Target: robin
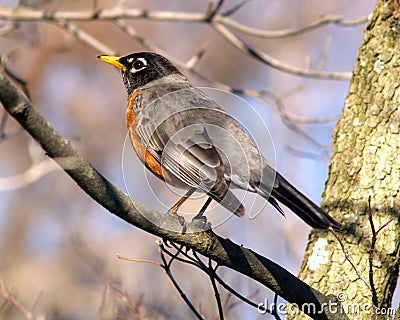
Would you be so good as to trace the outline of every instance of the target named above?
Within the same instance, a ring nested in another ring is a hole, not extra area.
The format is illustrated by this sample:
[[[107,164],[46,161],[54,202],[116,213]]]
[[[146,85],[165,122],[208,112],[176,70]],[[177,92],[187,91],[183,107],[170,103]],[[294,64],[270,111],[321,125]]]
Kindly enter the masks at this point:
[[[342,225],[330,216],[299,191],[278,173],[273,168],[261,154],[255,144],[239,122],[222,109],[215,100],[190,84],[189,80],[166,58],[158,54],[147,52],[140,52],[121,57],[103,55],[98,57],[103,61],[112,65],[120,70],[128,96],[128,103],[126,113],[126,121],[133,148],[144,165],[154,174],[167,183],[179,188],[185,188],[188,192],[170,209],[169,214],[176,214],[180,206],[196,191],[201,191],[209,196],[200,213],[204,212],[211,200],[215,200],[231,212],[240,217],[244,216],[245,210],[241,202],[232,192],[233,187],[257,193],[268,201],[283,215],[277,200],[289,208],[310,226],[319,229],[342,229]]]

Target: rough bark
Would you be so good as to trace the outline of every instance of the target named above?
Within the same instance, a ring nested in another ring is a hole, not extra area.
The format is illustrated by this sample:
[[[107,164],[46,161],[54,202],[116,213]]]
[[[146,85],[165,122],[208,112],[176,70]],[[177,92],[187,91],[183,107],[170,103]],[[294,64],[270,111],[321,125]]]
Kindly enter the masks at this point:
[[[371,213],[375,231],[384,226],[378,233],[372,260],[373,280],[376,291],[376,296],[359,277],[344,256],[340,247],[331,234],[311,232],[300,274],[300,278],[322,292],[334,294],[343,301],[345,310],[350,318],[365,319],[373,319],[374,309],[377,314],[385,312],[394,314],[394,310],[389,310],[399,273],[400,255],[400,225],[399,221],[400,203],[399,199],[400,183],[400,36],[400,8],[399,1],[391,1],[379,0],[365,31],[364,40],[359,50],[342,116],[338,122],[334,134],[334,148],[322,205],[325,210],[348,227],[346,235],[342,237],[344,245],[364,278],[370,283],[370,255],[372,247],[372,230],[370,219]],[[385,314],[382,318],[391,319]]]

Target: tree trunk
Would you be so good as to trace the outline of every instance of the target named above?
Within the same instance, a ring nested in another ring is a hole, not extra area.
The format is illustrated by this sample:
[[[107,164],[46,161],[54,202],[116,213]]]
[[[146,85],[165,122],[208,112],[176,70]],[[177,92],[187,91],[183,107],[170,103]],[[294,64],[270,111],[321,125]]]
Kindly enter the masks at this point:
[[[363,319],[374,319],[373,313],[395,313],[390,308],[399,272],[400,254],[399,192],[400,188],[400,22],[400,6],[398,0],[379,0],[376,8],[366,29],[364,40],[359,50],[342,116],[338,122],[334,134],[334,149],[322,205],[325,210],[344,224],[349,229],[339,235],[360,273],[370,283],[370,254],[373,244],[373,233],[370,221],[371,214],[377,238],[372,261],[373,279],[376,294],[363,282],[346,259],[338,243],[330,233],[312,231],[300,273],[300,278],[315,288],[326,294],[333,294],[341,300],[345,311],[350,318]],[[387,314],[381,318],[390,319]]]

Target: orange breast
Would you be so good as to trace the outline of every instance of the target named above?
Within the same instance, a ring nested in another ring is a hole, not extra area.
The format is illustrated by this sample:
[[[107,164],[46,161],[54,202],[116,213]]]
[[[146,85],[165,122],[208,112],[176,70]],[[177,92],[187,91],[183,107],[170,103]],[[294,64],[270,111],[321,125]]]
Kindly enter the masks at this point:
[[[141,90],[138,90],[132,94],[129,99],[126,114],[126,119],[127,125],[129,132],[132,145],[139,158],[151,172],[155,174],[159,179],[165,180],[166,176],[160,164],[151,154],[146,148],[143,144],[139,136],[135,130],[135,123],[136,117],[133,107],[136,99],[141,92]]]

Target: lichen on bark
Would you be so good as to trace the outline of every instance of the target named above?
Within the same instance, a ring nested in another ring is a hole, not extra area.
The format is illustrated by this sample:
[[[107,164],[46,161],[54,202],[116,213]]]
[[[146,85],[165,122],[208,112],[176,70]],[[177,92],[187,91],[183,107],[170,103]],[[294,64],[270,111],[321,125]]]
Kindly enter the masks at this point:
[[[300,274],[300,278],[315,288],[326,294],[333,294],[343,299],[344,310],[350,318],[371,319],[376,307],[385,310],[390,307],[398,276],[400,260],[400,225],[399,221],[400,205],[400,70],[400,6],[398,1],[379,0],[366,29],[362,45],[359,50],[342,115],[336,126],[333,144],[334,148],[323,198],[322,207],[346,226],[347,230],[340,235],[345,246],[357,267],[365,279],[369,280],[369,260],[371,247],[372,233],[369,217],[371,212],[376,230],[391,220],[378,234],[373,257],[373,278],[376,289],[378,305],[373,307],[371,290],[367,286],[357,275],[345,257],[337,241],[327,232],[311,232]],[[324,263],[311,268],[310,259],[315,259],[315,247],[322,239],[327,242],[320,254]]]

